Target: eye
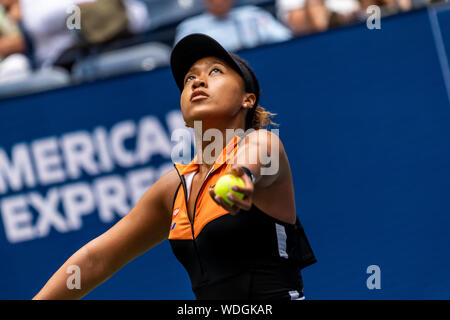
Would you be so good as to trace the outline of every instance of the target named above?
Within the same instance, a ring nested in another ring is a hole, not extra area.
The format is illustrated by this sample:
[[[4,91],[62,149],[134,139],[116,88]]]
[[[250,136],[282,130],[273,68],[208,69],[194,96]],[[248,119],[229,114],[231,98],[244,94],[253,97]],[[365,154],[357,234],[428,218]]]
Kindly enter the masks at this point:
[[[195,76],[192,75],[190,76],[188,76],[185,81],[186,84],[190,79],[191,78]]]
[[[213,68],[211,72],[215,71],[216,70],[220,72],[223,72],[221,70],[217,68]]]

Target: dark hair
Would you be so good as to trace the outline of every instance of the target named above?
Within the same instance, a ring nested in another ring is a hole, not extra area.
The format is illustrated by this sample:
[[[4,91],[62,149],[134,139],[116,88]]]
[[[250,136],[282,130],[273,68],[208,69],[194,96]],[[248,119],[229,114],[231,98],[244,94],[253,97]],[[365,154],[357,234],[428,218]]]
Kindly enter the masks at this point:
[[[245,130],[252,128],[256,130],[267,127],[270,125],[278,125],[271,120],[276,114],[270,112],[258,104],[258,100],[255,106],[248,111],[245,122]],[[233,57],[235,59],[240,63],[248,70],[251,75],[252,79],[255,83],[254,87],[258,88],[258,91],[260,90],[258,80],[254,72],[250,67],[247,61],[246,61],[240,57],[233,53],[230,53]],[[251,93],[255,93],[258,99],[261,92],[250,92]],[[248,88],[246,88],[246,89],[248,93]]]

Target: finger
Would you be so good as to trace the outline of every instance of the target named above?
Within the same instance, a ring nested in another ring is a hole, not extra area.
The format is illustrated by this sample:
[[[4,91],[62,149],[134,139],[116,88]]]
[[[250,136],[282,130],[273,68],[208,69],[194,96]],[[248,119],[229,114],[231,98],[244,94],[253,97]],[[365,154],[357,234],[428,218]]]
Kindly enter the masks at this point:
[[[236,185],[232,187],[232,190],[243,194],[248,197],[249,196],[253,193],[253,188],[251,187],[240,187]]]
[[[242,178],[245,184],[245,187],[241,187],[236,185],[232,187],[232,190],[243,194],[248,197],[249,196],[253,193],[254,189],[254,186],[252,182],[249,177],[245,174]]]
[[[209,193],[213,200],[219,205],[223,207],[228,210],[229,209],[231,210],[230,206],[225,202],[221,196],[217,195],[214,191],[214,186],[210,186],[209,189]]]
[[[247,174],[245,174],[240,178],[242,178],[247,188],[250,187],[253,189],[254,186],[253,183]]]
[[[216,196],[217,196],[214,191],[214,186],[210,186],[209,189],[209,193],[212,199],[219,205],[221,205],[221,203],[216,200]]]
[[[223,208],[232,214],[236,214],[240,209],[235,205],[234,204],[232,205],[228,204],[222,197],[218,196],[217,195],[215,199],[220,203],[220,204]]]
[[[231,210],[231,207],[221,196],[217,195],[216,194],[215,198],[214,198],[217,203],[221,206],[227,210]]]
[[[233,214],[236,214],[239,210],[240,209],[236,206],[229,205],[221,196],[215,194],[214,189],[214,185],[213,185],[209,187],[209,193],[212,198],[217,204],[221,206],[229,212]]]
[[[251,201],[248,199],[240,199],[231,193],[228,193],[227,196],[229,200],[233,202],[236,207],[237,205],[237,207],[247,211],[250,210],[251,206]]]
[[[244,175],[244,171],[242,167],[240,166],[235,165],[231,167],[231,174],[236,175],[234,176],[242,177],[240,176]]]

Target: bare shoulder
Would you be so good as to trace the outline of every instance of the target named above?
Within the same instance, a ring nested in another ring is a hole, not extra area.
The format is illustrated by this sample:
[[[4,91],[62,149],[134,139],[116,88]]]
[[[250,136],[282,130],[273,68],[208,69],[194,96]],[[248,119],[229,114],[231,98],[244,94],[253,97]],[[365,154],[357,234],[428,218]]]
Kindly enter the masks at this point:
[[[164,206],[170,213],[175,194],[180,186],[181,182],[177,172],[176,173],[175,167],[163,175],[154,183],[153,187],[155,192],[160,196],[163,201]]]
[[[295,198],[293,186],[292,175],[288,159],[283,145],[278,135],[273,132],[263,129],[254,131],[250,134],[255,138],[250,140],[256,140],[260,162],[260,173],[261,177],[259,181],[255,186],[253,201],[257,207],[267,214],[281,221],[292,224],[295,223],[296,216],[295,205]]]
[[[287,157],[285,149],[282,142],[277,133],[264,129],[257,129],[259,130],[254,130],[245,136],[242,144],[255,150],[258,150],[258,155],[261,159],[260,160],[265,165],[275,161],[275,164],[281,163],[285,163],[287,161]]]
[[[273,132],[266,129],[259,129],[257,130],[253,130],[248,134],[245,137],[243,142],[247,144],[247,143],[252,144],[256,144],[260,147],[266,147],[270,150],[274,150],[276,146],[280,151],[284,152],[284,148],[281,140],[278,135]]]

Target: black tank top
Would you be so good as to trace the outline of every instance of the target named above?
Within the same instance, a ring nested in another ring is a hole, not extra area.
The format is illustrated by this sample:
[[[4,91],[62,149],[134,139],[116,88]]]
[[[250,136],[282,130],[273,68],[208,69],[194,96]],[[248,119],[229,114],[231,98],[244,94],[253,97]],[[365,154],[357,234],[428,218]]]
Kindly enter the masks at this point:
[[[173,252],[189,274],[193,291],[197,299],[297,299],[303,297],[303,283],[300,269],[317,262],[298,218],[295,224],[288,224],[271,217],[254,206],[248,211],[242,210],[234,216],[213,201],[209,195],[209,186],[214,185],[220,176],[228,172],[230,166],[223,161],[217,161],[203,183],[195,202],[194,215],[191,222],[186,211],[191,179],[198,169],[194,159],[189,165],[174,164],[181,181],[174,198],[173,215],[169,239]],[[236,144],[225,147],[235,151]]]

